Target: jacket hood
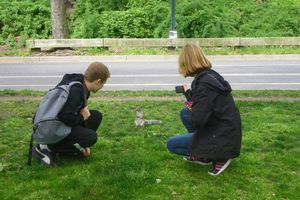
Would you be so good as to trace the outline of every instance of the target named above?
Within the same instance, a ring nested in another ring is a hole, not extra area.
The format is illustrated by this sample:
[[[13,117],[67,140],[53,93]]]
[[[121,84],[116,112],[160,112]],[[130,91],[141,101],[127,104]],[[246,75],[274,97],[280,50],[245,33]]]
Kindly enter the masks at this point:
[[[65,74],[62,79],[60,83],[57,86],[70,83],[70,82],[77,81],[82,83],[82,86],[78,84],[73,85],[76,87],[80,87],[84,89],[83,90],[86,96],[86,99],[88,99],[90,95],[90,93],[86,87],[84,83],[84,75],[82,74],[78,74],[74,73],[72,74]]]
[[[83,74],[78,74],[72,73],[74,74],[65,74],[62,79],[61,81],[58,85],[58,86],[60,85],[69,83],[73,81],[78,81],[82,83],[83,83],[84,78]]]
[[[229,83],[219,74],[215,71],[211,69],[207,69],[198,73],[195,78],[195,83],[198,84],[200,83],[205,84],[211,89],[219,92],[220,93],[225,95],[230,93],[231,91],[231,87]]]

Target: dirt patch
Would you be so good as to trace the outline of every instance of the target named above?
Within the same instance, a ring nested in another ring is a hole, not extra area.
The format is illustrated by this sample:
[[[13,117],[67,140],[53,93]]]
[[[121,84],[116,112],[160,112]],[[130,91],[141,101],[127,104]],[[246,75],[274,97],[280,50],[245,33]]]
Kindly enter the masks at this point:
[[[0,51],[1,53],[8,52],[9,52],[9,47],[6,45],[0,45]]]
[[[78,55],[75,50],[71,49],[49,49],[49,50],[37,51],[38,52],[33,51],[32,54],[34,56],[71,56]]]

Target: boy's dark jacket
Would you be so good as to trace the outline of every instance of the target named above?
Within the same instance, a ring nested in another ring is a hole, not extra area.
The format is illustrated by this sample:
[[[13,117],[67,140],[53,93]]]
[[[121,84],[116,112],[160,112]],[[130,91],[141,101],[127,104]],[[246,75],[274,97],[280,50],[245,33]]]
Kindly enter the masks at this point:
[[[240,152],[242,135],[241,130],[241,123],[240,114],[234,102],[231,92],[231,88],[228,82],[223,77],[213,70],[207,69],[199,72],[195,77],[191,86],[191,90],[186,91],[186,97],[193,101],[192,109],[192,113],[190,121],[193,126],[197,129],[190,146],[190,150],[192,155],[202,158],[208,158],[214,160],[223,160],[239,156]]]
[[[63,78],[59,84],[57,85],[60,85],[74,81],[78,81],[82,83],[82,85],[78,84],[73,85],[70,90],[69,96],[63,108],[60,112],[58,116],[60,121],[64,122],[67,125],[72,127],[85,124],[84,123],[84,119],[80,112],[81,109],[86,106],[86,102],[90,95],[90,93],[87,89],[84,83],[84,78],[83,74],[65,74]]]

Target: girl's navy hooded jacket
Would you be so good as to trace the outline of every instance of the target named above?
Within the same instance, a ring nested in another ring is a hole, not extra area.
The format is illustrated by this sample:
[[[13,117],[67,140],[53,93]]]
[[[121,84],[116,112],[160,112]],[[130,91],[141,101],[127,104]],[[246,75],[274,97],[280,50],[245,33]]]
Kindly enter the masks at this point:
[[[194,79],[191,86],[191,90],[186,91],[187,98],[193,101],[191,118],[190,119],[191,124],[197,129],[190,146],[191,155],[192,155],[202,158],[206,158],[214,160],[223,160],[233,158],[239,156],[241,147],[241,140],[242,138],[240,114],[231,94],[231,88],[228,82],[218,73],[211,69],[205,69],[197,74]]]
[[[67,100],[64,106],[60,112],[58,116],[60,121],[64,122],[67,125],[72,127],[77,126],[83,126],[84,124],[84,119],[82,115],[80,114],[80,110],[86,106],[87,99],[89,98],[90,94],[90,93],[87,89],[84,83],[84,78],[83,74],[65,74],[62,80],[58,85],[69,83],[73,81],[78,81],[82,83],[82,85],[80,84],[75,84],[71,87],[69,95]]]

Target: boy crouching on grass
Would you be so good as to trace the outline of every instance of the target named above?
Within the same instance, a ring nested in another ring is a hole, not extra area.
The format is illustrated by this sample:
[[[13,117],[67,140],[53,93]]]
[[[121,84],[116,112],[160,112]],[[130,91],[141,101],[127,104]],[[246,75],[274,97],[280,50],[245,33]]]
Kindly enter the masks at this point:
[[[68,97],[62,109],[58,114],[58,120],[71,128],[69,133],[59,141],[55,143],[47,143],[39,144],[32,149],[32,154],[35,158],[43,163],[43,164],[51,166],[56,164],[55,158],[56,154],[71,156],[77,156],[86,157],[90,155],[90,147],[97,142],[97,135],[96,131],[100,125],[102,120],[102,113],[96,110],[89,110],[89,109],[86,103],[90,95],[90,92],[96,92],[100,90],[106,82],[110,75],[108,68],[102,62],[94,62],[89,65],[84,74],[65,74],[58,86],[76,81],[80,83],[71,85]],[[55,136],[60,135],[59,131],[56,130]]]

